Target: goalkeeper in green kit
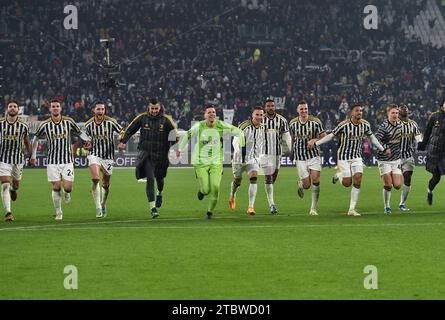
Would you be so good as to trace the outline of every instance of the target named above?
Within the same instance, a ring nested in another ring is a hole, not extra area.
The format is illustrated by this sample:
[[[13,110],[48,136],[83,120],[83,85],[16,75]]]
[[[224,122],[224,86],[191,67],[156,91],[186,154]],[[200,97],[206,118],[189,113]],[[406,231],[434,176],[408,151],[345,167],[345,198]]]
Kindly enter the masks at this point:
[[[192,164],[194,167],[199,186],[198,199],[202,200],[205,196],[209,196],[209,203],[207,213],[207,218],[211,219],[217,203],[222,175],[223,167],[223,146],[222,141],[224,135],[235,135],[239,138],[241,147],[245,146],[245,140],[243,131],[238,128],[216,118],[216,111],[214,105],[208,105],[205,109],[205,120],[197,123],[183,136],[179,143],[179,147],[177,153],[177,157],[186,150],[188,143],[193,137],[197,137],[197,141],[192,156]]]

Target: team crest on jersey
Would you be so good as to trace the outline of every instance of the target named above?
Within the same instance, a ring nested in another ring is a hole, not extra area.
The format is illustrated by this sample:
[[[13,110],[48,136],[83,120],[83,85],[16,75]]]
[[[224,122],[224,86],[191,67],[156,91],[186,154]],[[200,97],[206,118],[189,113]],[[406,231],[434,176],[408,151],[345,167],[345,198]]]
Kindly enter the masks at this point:
[[[159,129],[161,131],[165,130],[164,129],[164,125],[162,124],[160,124]]]
[[[440,127],[440,122],[439,121],[435,121],[434,126],[436,127]]]
[[[148,124],[144,124],[144,129],[149,130],[150,130],[150,128]]]

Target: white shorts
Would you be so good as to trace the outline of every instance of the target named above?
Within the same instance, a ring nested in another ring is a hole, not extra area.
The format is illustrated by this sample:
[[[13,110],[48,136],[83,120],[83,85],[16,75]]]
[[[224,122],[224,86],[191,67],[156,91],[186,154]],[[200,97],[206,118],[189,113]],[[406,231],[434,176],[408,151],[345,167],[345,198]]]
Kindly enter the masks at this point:
[[[363,170],[364,166],[362,158],[355,158],[357,159],[347,160],[339,160],[338,163],[339,176],[343,178],[349,178],[356,174],[357,173],[363,173]]]
[[[415,161],[413,157],[411,157],[409,158],[401,159],[401,168],[403,173],[407,171],[414,171],[415,165]]]
[[[21,180],[23,171],[23,164],[9,164],[2,162],[0,162],[0,176],[13,177],[14,180],[19,181]]]
[[[266,175],[272,175],[275,171],[275,170],[280,168],[281,164],[281,156],[269,155],[262,155],[259,160],[260,164],[260,166],[265,176]]]
[[[103,159],[99,157],[92,155],[88,155],[87,158],[89,162],[89,166],[93,165],[94,164],[99,165],[103,171],[105,175],[112,175],[113,167],[114,160],[111,160]]]
[[[308,178],[310,174],[310,170],[319,171],[320,173],[321,169],[321,158],[319,156],[306,160],[298,160],[296,161],[296,165],[298,173],[300,180],[302,180]]]
[[[400,160],[395,160],[397,161],[378,161],[378,166],[380,173],[381,177],[382,176],[386,174],[391,174],[389,173],[395,174],[402,175]]]
[[[62,179],[65,181],[74,181],[74,168],[73,163],[68,163],[70,164],[48,164],[47,167],[47,171],[48,181],[50,182],[54,182],[59,181]]]
[[[235,178],[239,178],[242,177],[242,173],[246,171],[249,175],[253,171],[259,172],[260,167],[259,166],[259,160],[257,159],[253,159],[248,161],[248,162],[244,164],[240,163],[236,163],[232,164],[232,168],[233,174]]]

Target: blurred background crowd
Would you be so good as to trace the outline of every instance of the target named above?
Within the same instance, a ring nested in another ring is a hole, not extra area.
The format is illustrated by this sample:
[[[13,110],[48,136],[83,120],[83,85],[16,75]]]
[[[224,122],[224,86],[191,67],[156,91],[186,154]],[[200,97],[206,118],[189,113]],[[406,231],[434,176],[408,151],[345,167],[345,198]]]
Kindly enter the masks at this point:
[[[221,117],[223,108],[235,110],[234,125],[248,118],[252,107],[263,102],[266,96],[278,97],[279,112],[290,120],[296,116],[295,108],[299,99],[308,101],[311,113],[321,118],[328,130],[347,117],[350,105],[359,101],[364,107],[364,117],[375,127],[385,118],[385,108],[388,103],[406,103],[421,129],[444,97],[445,77],[445,38],[437,31],[444,27],[444,8],[440,0],[338,0],[334,1],[254,0],[196,0],[192,1],[152,0],[140,1],[100,0],[62,2],[53,0],[25,1],[16,0],[3,4],[0,12],[1,104],[11,98],[18,100],[24,107],[24,113],[38,120],[48,117],[48,100],[57,97],[64,102],[64,113],[82,122],[91,117],[90,106],[98,99],[104,99],[108,105],[108,113],[124,125],[145,109],[147,98],[156,96],[181,128],[188,129],[192,120],[202,119],[202,106],[210,102],[216,105]],[[103,68],[105,52],[99,38],[114,38],[110,44],[111,62],[116,65],[112,71],[116,86],[112,88],[103,85],[107,71]],[[65,30],[63,8],[70,3],[78,8],[78,30]],[[378,7],[378,28],[369,30],[364,27],[364,9],[368,4]]]

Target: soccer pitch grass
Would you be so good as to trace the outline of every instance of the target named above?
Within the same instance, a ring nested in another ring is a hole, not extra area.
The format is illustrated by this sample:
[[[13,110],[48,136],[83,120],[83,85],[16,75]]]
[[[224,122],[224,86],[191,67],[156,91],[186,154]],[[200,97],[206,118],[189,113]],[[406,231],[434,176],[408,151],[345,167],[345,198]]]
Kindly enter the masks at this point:
[[[346,217],[351,189],[330,183],[334,169],[323,169],[318,217],[309,216],[310,190],[302,200],[296,195],[296,169],[282,167],[275,188],[275,198],[280,214],[272,217],[268,212],[262,177],[260,177],[256,204],[257,216],[246,216],[248,178],[244,179],[238,194],[238,208],[231,213],[228,209],[228,198],[231,179],[230,168],[225,169],[219,202],[212,221],[204,219],[208,201],[196,199],[197,184],[192,169],[169,169],[164,195],[164,202],[158,219],[151,219],[145,196],[145,184],[135,181],[133,169],[114,170],[106,219],[97,219],[91,194],[89,172],[85,169],[77,169],[71,204],[63,204],[64,221],[55,221],[50,186],[46,179],[46,171],[41,169],[26,169],[17,201],[13,203],[14,223],[0,222],[1,256],[0,299],[445,299],[445,293],[445,247],[444,182],[436,188],[433,206],[426,205],[426,186],[430,176],[423,167],[417,167],[413,179],[413,187],[407,204],[411,209],[411,213],[401,213],[398,209],[400,191],[392,191],[393,215],[383,215],[382,187],[377,168],[366,168],[357,209],[363,217]],[[78,269],[78,290],[64,290],[64,267],[72,264]],[[364,267],[372,264],[378,269],[378,290],[364,289]]]

